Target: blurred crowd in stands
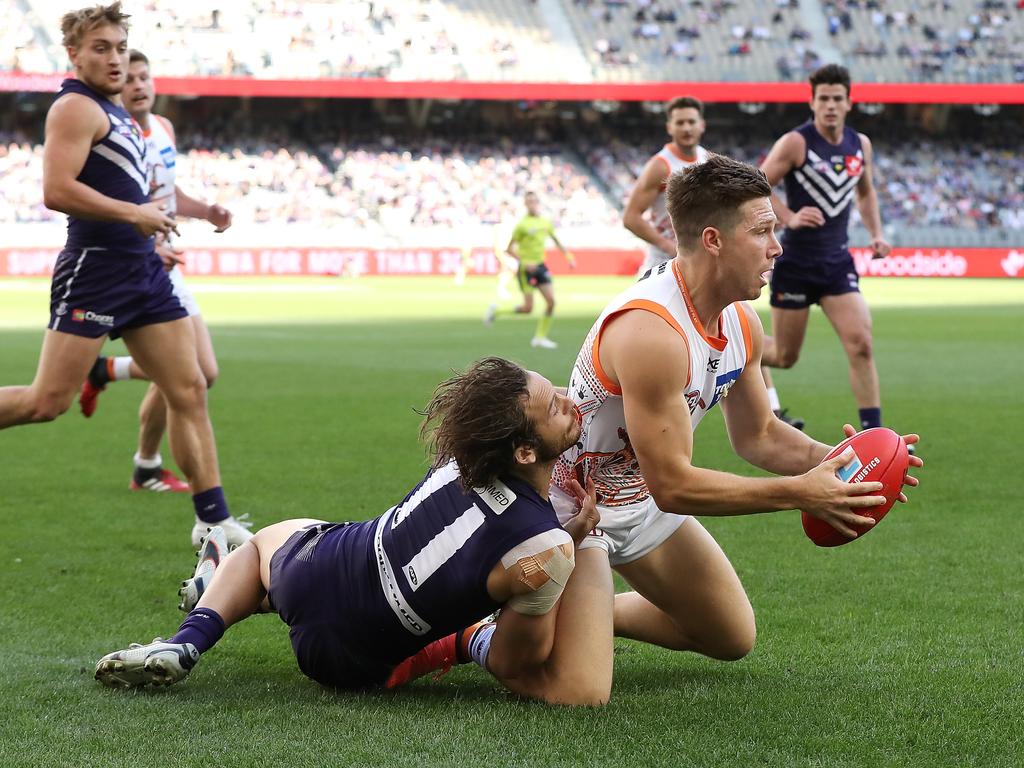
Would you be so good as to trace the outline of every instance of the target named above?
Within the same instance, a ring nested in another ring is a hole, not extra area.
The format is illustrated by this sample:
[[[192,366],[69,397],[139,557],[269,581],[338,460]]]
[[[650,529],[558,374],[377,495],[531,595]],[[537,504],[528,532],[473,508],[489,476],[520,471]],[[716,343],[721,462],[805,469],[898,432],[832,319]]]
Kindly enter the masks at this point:
[[[184,189],[231,208],[239,225],[298,224],[314,228],[362,229],[382,236],[415,237],[417,232],[460,229],[500,224],[522,214],[522,194],[531,189],[540,193],[544,206],[559,226],[586,229],[598,240],[619,232],[621,209],[637,174],[658,146],[640,146],[599,134],[578,136],[557,145],[507,139],[486,143],[454,142],[440,139],[400,143],[387,138],[340,147],[326,142],[298,145],[266,136],[221,143],[222,137],[182,130],[178,174]],[[876,138],[876,180],[885,227],[896,234],[912,228],[933,230],[936,243],[955,233],[960,244],[972,233],[999,231],[1004,239],[1024,233],[1024,154],[968,141],[937,140],[889,142]],[[42,206],[42,147],[0,132],[0,224],[64,220]],[[757,164],[771,141],[756,143],[738,133],[715,131],[706,143],[709,148]]]
[[[826,58],[841,57],[861,80],[1024,81],[1024,0],[585,0],[558,0],[556,16],[568,23],[569,32],[558,40],[561,49],[571,40],[597,80],[622,78],[664,80],[802,79]],[[508,78],[529,79],[536,76],[538,63],[516,47],[551,40],[550,19],[534,0],[237,0],[228,4],[203,0],[125,0],[131,16],[131,43],[145,49],[157,74],[184,76],[252,76],[269,78],[384,77],[394,79]],[[70,6],[47,0],[0,0],[0,71],[61,72],[68,63],[57,30],[60,14]]]

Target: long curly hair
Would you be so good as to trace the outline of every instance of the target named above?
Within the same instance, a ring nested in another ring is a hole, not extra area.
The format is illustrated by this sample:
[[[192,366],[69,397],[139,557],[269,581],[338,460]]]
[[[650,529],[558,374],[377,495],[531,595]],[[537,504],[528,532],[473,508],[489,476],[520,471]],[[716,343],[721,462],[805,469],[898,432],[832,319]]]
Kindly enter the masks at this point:
[[[526,413],[529,397],[527,372],[519,365],[498,357],[488,357],[475,362],[464,372],[456,375],[438,385],[431,400],[420,413],[424,418],[419,432],[433,457],[433,467],[439,467],[454,459],[459,467],[462,485],[466,488],[482,487],[514,467],[514,449],[519,446],[536,446],[539,442],[536,432]]]

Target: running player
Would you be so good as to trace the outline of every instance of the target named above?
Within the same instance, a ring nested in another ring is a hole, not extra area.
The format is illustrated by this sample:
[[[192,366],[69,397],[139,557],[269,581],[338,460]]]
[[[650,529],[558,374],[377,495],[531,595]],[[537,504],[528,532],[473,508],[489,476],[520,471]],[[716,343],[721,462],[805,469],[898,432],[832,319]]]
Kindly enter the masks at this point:
[[[665,127],[671,140],[647,162],[630,194],[623,217],[623,224],[631,232],[646,242],[646,257],[637,275],[642,275],[655,266],[676,256],[676,240],[665,204],[665,189],[668,178],[673,173],[705,160],[709,152],[699,144],[706,128],[703,103],[690,95],[672,99],[665,107],[666,122]],[[652,212],[649,220],[645,215],[647,211]]]
[[[32,385],[0,388],[0,428],[55,419],[67,410],[97,357],[106,337],[122,336],[132,356],[162,390],[169,406],[168,420],[176,462],[190,482],[196,515],[193,534],[219,522],[235,544],[245,542],[252,534],[231,517],[222,489],[214,439],[207,411],[206,388],[198,363],[194,330],[155,249],[154,235],[174,232],[174,223],[160,203],[150,202],[145,142],[139,126],[124,109],[120,98],[128,69],[127,18],[117,2],[107,6],[94,6],[65,14],[62,20],[63,41],[77,77],[66,80],[48,114],[45,128],[43,193],[46,207],[69,214],[68,240],[55,265],[51,295],[51,316]]]
[[[532,314],[534,301],[533,292],[536,287],[546,302],[545,313],[539,320],[530,346],[550,349],[557,349],[557,343],[547,337],[554,317],[555,297],[550,272],[544,261],[546,240],[550,238],[566,258],[570,268],[576,268],[573,254],[566,250],[556,237],[553,224],[549,218],[540,215],[540,202],[535,192],[528,192],[524,199],[528,214],[517,223],[506,249],[508,256],[518,261],[518,282],[523,295],[523,303],[514,309],[515,314]],[[487,323],[493,322],[498,313],[497,304],[490,304],[485,319]]]
[[[427,668],[455,663],[458,652],[452,632],[505,605],[496,626],[476,634],[471,653],[502,679],[521,669],[543,669],[575,651],[554,634],[559,612],[553,609],[574,565],[574,544],[597,522],[593,493],[573,485],[581,510],[567,531],[560,526],[548,498],[552,467],[559,454],[578,439],[581,425],[571,401],[543,378],[501,358],[487,358],[440,385],[426,410],[422,434],[431,437],[435,465],[401,502],[373,521],[350,524],[295,519],[267,527],[221,562],[223,543],[204,548],[200,565],[211,563],[212,583],[196,592],[199,600],[173,638],[107,654],[97,663],[96,678],[110,686],[168,685],[182,680],[228,627],[262,609],[276,611],[287,624],[299,667],[306,675],[325,685],[344,689],[401,685]],[[598,703],[577,693],[556,700],[565,703]],[[407,659],[425,648],[415,663]]]
[[[221,233],[232,225],[231,212],[218,205],[206,204],[187,195],[176,184],[176,147],[174,127],[166,118],[152,113],[155,93],[147,56],[134,49],[130,54],[124,95],[127,110],[141,126],[146,142],[151,175],[150,196],[152,200],[165,206],[164,210],[172,217],[179,216],[206,219]],[[189,491],[189,486],[163,466],[159,449],[167,426],[167,404],[158,387],[151,383],[140,407],[140,427],[138,449],[134,457],[134,469],[130,486],[132,490],[170,491]],[[99,357],[81,388],[80,405],[83,414],[89,418],[95,410],[98,396],[109,382],[130,378],[148,380],[146,373],[129,357]],[[219,372],[210,335],[194,295],[185,282],[176,262],[169,273],[175,293],[188,313],[194,328],[200,368],[208,387],[212,386]],[[160,242],[158,237],[158,248],[169,262],[178,260],[169,240]]]
[[[885,258],[892,249],[883,236],[878,202],[872,179],[873,154],[870,140],[845,124],[850,108],[850,75],[845,68],[831,63],[810,76],[812,119],[777,140],[761,167],[772,186],[785,179],[786,204],[772,197],[774,211],[786,229],[782,237],[784,252],[771,277],[772,336],[765,339],[763,363],[770,367],[790,368],[796,363],[805,337],[810,305],[818,303],[836,331],[848,357],[850,384],[859,409],[859,421],[863,429],[882,425],[878,375],[873,355],[870,312],[859,288],[858,274],[847,246],[850,205],[854,198],[870,237],[874,258]]]

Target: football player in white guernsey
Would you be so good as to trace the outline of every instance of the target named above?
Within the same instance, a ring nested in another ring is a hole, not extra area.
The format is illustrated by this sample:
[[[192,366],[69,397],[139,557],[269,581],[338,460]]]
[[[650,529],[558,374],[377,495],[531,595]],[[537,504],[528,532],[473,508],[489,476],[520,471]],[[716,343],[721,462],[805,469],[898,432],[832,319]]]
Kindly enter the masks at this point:
[[[184,193],[176,182],[176,145],[173,125],[164,117],[152,113],[155,95],[148,59],[141,51],[131,50],[124,95],[125,107],[142,128],[146,141],[151,170],[151,198],[165,207],[171,215],[202,219],[211,223],[217,232],[224,232],[232,223],[232,212],[218,205],[205,203]],[[159,448],[166,429],[166,402],[157,386],[150,384],[140,408],[140,431],[131,488],[135,490],[171,491],[188,491],[188,485],[162,466]],[[195,332],[199,364],[208,387],[212,386],[219,372],[209,331],[193,293],[186,284],[178,265],[182,262],[181,253],[168,239],[158,241],[157,250],[168,269],[175,293],[188,313]],[[109,382],[131,378],[149,380],[145,371],[129,357],[99,357],[82,388],[80,403],[83,414],[89,417],[95,410],[99,394]]]
[[[567,391],[583,415],[582,439],[560,457],[555,469],[552,502],[563,521],[574,514],[571,480],[595,481],[601,523],[579,546],[575,570],[561,599],[574,606],[584,642],[575,648],[576,667],[564,671],[567,680],[611,680],[613,634],[724,660],[740,659],[753,649],[756,634],[753,608],[728,558],[694,516],[727,516],[800,509],[853,538],[852,524],[871,524],[858,511],[882,502],[879,483],[855,486],[837,479],[835,472],[849,460],[849,453],[820,464],[830,449],[773,416],[759,368],[764,339],[760,321],[746,301],[759,297],[780,250],[767,180],[756,168],[716,155],[671,177],[667,188],[668,206],[678,241],[678,256],[657,267],[611,302],[595,323],[575,363]],[[694,464],[694,429],[705,413],[720,401],[731,443],[740,458],[779,477],[743,477]],[[636,590],[612,596],[611,571],[613,567]],[[907,444],[917,442],[917,435],[906,435]]]
[[[705,160],[708,152],[699,144],[706,128],[702,102],[690,95],[673,99],[665,107],[666,123],[665,128],[671,140],[646,163],[629,197],[623,217],[623,226],[647,243],[645,259],[639,271],[640,276],[655,265],[675,257],[675,238],[665,205],[665,187],[668,178],[672,173]],[[645,215],[648,210],[652,211],[650,220]]]

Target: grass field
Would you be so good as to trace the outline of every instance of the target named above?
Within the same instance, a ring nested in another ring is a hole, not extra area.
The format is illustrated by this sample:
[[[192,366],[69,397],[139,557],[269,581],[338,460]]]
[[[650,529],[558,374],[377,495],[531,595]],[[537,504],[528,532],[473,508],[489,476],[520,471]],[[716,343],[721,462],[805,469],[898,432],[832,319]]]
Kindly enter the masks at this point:
[[[1018,766],[1024,764],[1024,570],[1021,566],[1020,436],[1024,431],[1024,282],[873,279],[863,284],[873,311],[886,422],[922,434],[922,485],[869,538],[835,550],[819,550],[803,537],[797,512],[704,521],[728,553],[751,597],[759,622],[759,645],[744,661],[726,664],[619,640],[612,703],[599,712],[566,710],[515,700],[473,666],[394,694],[340,695],[319,689],[296,670],[283,624],[274,616],[259,616],[231,630],[185,683],[166,691],[128,693],[103,689],[91,677],[96,658],[111,650],[176,630],[176,585],[193,567],[189,498],[127,492],[141,383],[114,384],[89,422],[73,411],[55,423],[0,433],[0,766],[572,766]],[[533,320],[505,319],[488,329],[478,321],[494,282],[383,278],[359,280],[230,281],[194,283],[213,331],[222,374],[210,397],[228,499],[236,513],[249,512],[259,526],[287,517],[368,518],[388,508],[421,476],[425,463],[414,411],[448,372],[486,354],[507,355],[564,384],[577,348],[600,307],[626,279],[561,279],[556,352],[529,348]],[[822,315],[814,315],[801,363],[776,377],[785,402],[825,442],[839,441],[841,424],[856,417],[840,347]],[[35,369],[47,301],[44,282],[0,282],[0,383],[28,383]],[[696,464],[733,471],[751,471],[732,455],[717,412],[698,430]]]

